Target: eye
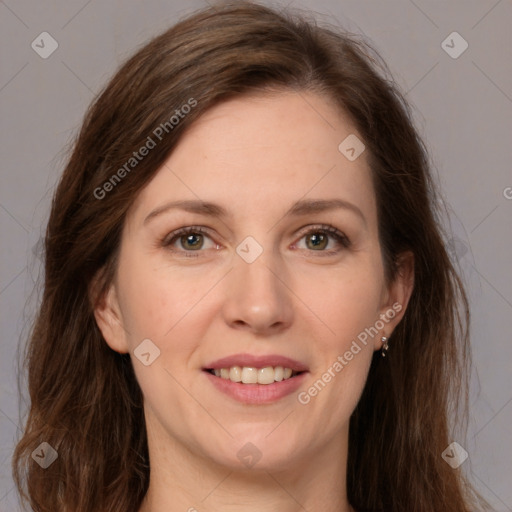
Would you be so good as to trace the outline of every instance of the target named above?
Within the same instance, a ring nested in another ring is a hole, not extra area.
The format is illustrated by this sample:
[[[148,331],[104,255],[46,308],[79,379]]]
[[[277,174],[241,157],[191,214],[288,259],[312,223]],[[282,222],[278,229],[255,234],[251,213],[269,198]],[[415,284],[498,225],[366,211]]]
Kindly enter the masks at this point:
[[[326,253],[327,255],[331,254],[335,254],[342,250],[342,248],[348,248],[351,244],[350,240],[340,231],[332,226],[325,225],[308,228],[303,234],[299,241],[294,247],[294,248]]]
[[[220,246],[213,241],[204,228],[195,226],[190,226],[171,232],[162,242],[163,246],[177,252],[198,252],[204,249],[218,249]]]

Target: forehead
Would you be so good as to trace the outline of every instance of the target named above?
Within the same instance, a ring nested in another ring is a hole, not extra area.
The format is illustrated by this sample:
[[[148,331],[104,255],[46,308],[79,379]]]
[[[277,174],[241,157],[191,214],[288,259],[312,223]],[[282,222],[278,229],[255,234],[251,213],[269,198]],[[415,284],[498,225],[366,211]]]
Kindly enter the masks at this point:
[[[135,211],[143,214],[147,209],[174,199],[200,199],[215,202],[236,210],[234,214],[249,215],[256,209],[272,209],[278,215],[280,205],[284,208],[303,197],[328,199],[341,198],[353,201],[371,217],[375,212],[375,202],[370,172],[364,151],[356,160],[350,161],[338,148],[348,136],[358,135],[349,117],[330,100],[312,93],[283,92],[239,97],[222,103],[205,112],[186,132],[171,155],[149,184],[140,194],[134,206]]]

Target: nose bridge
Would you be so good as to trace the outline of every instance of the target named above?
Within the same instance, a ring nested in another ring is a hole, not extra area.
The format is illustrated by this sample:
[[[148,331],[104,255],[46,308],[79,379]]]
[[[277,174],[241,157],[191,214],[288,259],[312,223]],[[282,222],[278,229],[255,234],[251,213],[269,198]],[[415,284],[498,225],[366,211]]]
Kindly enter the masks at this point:
[[[253,298],[261,297],[270,300],[283,292],[279,288],[283,286],[278,278],[280,265],[275,254],[271,254],[273,251],[267,249],[254,261],[249,263],[241,258],[235,265],[234,274],[238,274],[238,278],[241,286],[248,292],[250,291]]]
[[[224,309],[225,320],[232,326],[240,326],[257,331],[275,330],[289,325],[292,320],[293,314],[291,298],[288,290],[283,282],[284,264],[277,251],[273,250],[271,246],[264,247],[249,236],[238,245],[235,257],[233,270],[230,274],[229,290],[227,294]]]

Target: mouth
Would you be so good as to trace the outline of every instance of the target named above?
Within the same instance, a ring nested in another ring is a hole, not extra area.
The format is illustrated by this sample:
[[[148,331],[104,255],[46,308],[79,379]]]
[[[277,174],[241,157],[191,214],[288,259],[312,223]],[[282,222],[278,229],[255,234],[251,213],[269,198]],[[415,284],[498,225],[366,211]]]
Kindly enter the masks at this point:
[[[306,372],[302,371],[294,370],[290,368],[281,366],[268,366],[260,368],[248,366],[235,366],[220,368],[206,368],[203,370],[218,378],[228,380],[234,383],[244,384],[248,385],[252,384],[269,385],[279,382],[290,380]]]
[[[202,368],[203,373],[216,390],[240,403],[257,405],[268,404],[281,400],[297,391],[305,382],[309,369],[306,364],[291,358],[277,354],[257,355],[245,353],[231,355],[208,363]]]

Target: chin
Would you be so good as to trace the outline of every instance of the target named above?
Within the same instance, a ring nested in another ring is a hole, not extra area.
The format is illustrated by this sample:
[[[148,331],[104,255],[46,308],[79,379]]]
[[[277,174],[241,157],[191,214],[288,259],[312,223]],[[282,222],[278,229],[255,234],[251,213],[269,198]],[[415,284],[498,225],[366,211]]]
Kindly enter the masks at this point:
[[[225,447],[219,446],[220,451],[209,456],[217,463],[228,468],[232,471],[240,471],[249,470],[253,472],[258,471],[280,471],[288,469],[293,466],[293,460],[298,458],[300,451],[300,446],[292,442],[291,438],[281,435],[276,435],[272,438],[273,434],[268,435],[273,429],[266,429],[261,434],[243,435],[242,434],[233,437]]]

